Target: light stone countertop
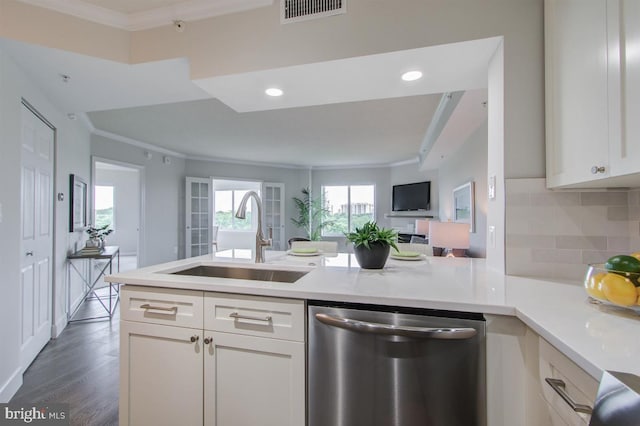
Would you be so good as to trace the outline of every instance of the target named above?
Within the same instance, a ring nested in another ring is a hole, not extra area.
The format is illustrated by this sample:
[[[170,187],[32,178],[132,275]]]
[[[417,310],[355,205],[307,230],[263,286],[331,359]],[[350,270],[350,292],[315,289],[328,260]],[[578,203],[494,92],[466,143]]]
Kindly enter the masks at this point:
[[[590,303],[580,283],[562,283],[503,275],[485,267],[484,259],[429,257],[418,261],[388,260],[384,270],[361,270],[352,255],[342,253],[335,256],[290,256],[283,252],[267,252],[267,263],[255,265],[249,258],[250,250],[228,250],[214,255],[208,255],[166,263],[106,277],[107,281],[136,285],[316,300],[374,304],[516,316],[598,380],[605,369],[640,374],[640,315],[618,309],[598,306]],[[210,264],[222,265],[308,271],[306,275],[294,283],[285,283],[175,275],[170,273],[191,267]]]

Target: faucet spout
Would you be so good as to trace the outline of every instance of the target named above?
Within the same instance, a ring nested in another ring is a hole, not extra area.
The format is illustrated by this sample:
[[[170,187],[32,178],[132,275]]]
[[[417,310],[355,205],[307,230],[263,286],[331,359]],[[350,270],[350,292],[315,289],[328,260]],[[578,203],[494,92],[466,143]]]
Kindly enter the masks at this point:
[[[244,196],[241,201],[236,212],[235,217],[242,219],[246,218],[247,203],[252,196],[255,199],[257,207],[257,222],[258,222],[256,235],[255,258],[255,263],[264,263],[265,259],[264,247],[271,246],[272,242],[271,238],[265,240],[262,229],[262,202],[258,194],[254,191],[248,191]]]

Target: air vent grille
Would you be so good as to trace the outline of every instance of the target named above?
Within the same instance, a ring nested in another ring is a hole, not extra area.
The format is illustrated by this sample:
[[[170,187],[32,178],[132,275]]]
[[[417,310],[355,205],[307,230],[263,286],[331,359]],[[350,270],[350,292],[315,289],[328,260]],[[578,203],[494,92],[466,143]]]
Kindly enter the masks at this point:
[[[346,0],[281,0],[281,17],[283,23],[288,23],[346,13]]]

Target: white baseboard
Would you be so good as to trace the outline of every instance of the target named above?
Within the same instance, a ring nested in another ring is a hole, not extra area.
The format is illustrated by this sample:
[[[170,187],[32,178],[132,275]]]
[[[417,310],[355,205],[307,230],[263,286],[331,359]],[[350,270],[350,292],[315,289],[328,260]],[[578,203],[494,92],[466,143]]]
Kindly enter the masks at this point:
[[[67,319],[67,315],[66,312],[52,325],[51,336],[53,339],[57,338],[66,327],[68,323]]]
[[[18,367],[7,381],[0,388],[0,403],[8,403],[22,385],[23,381],[23,376],[22,371],[20,367]]]

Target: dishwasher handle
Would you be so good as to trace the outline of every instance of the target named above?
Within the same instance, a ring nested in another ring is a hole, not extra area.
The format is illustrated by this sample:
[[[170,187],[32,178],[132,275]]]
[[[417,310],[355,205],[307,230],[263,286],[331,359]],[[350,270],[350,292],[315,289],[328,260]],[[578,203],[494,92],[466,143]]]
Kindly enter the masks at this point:
[[[421,339],[431,339],[456,340],[469,339],[477,334],[477,330],[473,328],[438,328],[424,327],[402,326],[369,322],[334,316],[318,312],[315,316],[317,320],[327,325],[352,331],[372,334],[385,335],[391,335]]]

